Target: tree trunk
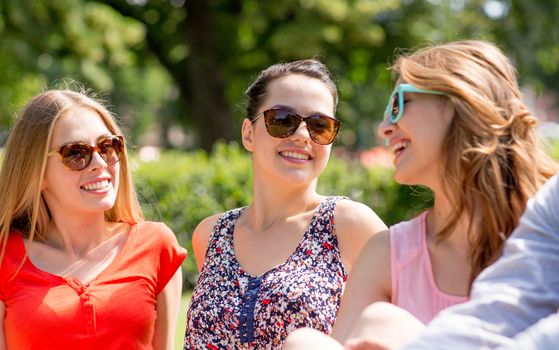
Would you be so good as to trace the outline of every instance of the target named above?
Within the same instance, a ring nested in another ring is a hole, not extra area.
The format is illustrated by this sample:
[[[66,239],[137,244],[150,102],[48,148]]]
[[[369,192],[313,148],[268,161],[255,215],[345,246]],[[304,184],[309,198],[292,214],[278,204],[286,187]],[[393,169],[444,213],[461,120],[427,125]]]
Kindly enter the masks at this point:
[[[234,139],[232,113],[231,109],[225,95],[225,83],[215,36],[215,28],[212,24],[212,13],[208,4],[209,0],[191,0],[186,3],[187,17],[179,26],[176,33],[189,49],[189,54],[185,62],[181,61],[177,63],[170,59],[169,54],[168,35],[159,27],[161,23],[153,24],[147,23],[143,16],[150,4],[143,6],[135,6],[123,0],[96,0],[112,7],[123,15],[131,17],[143,23],[147,27],[146,39],[149,49],[169,73],[179,88],[182,104],[193,122],[198,139],[200,148],[210,151],[215,142],[221,139],[227,141]],[[172,117],[180,120],[187,117],[183,115]]]
[[[221,139],[228,141],[233,139],[233,127],[232,112],[229,104],[226,100],[223,70],[220,64],[219,50],[216,45],[215,28],[212,24],[212,14],[208,6],[208,1],[193,0],[187,3],[187,17],[184,23],[184,31],[190,52],[187,60],[190,83],[189,96],[185,96],[186,108],[190,108],[193,120],[196,124],[199,135],[200,147],[209,151],[217,140]]]

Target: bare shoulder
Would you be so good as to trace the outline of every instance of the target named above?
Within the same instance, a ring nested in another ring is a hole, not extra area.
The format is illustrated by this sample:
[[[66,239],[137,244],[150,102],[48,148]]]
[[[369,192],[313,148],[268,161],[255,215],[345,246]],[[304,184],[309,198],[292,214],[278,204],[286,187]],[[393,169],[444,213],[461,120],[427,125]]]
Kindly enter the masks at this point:
[[[200,270],[202,269],[209,240],[212,231],[222,213],[220,213],[208,217],[202,220],[197,226],[194,231],[192,235],[192,245],[198,268]]]
[[[336,203],[335,218],[336,227],[341,229],[344,228],[358,228],[364,225],[375,230],[375,232],[386,230],[386,226],[374,211],[368,206],[362,203],[348,199],[341,200]]]
[[[193,240],[195,239],[199,241],[208,241],[214,226],[217,222],[222,213],[220,213],[205,218],[198,224],[193,233]]]
[[[378,232],[385,231],[387,227],[371,208],[364,204],[350,200],[341,200],[336,204],[335,215],[335,222],[336,232],[343,260],[347,271],[349,272],[354,264],[362,248],[369,239]]]

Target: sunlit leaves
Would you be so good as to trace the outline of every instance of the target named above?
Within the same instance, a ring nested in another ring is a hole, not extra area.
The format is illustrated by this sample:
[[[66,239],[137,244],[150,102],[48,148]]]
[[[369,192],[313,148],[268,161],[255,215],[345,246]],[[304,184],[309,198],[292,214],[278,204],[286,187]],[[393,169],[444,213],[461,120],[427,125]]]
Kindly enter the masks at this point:
[[[356,149],[375,145],[375,127],[382,114],[392,83],[388,68],[398,48],[413,48],[429,43],[468,38],[492,40],[499,44],[519,68],[521,83],[539,87],[538,91],[559,90],[559,32],[556,28],[556,20],[559,16],[559,0],[289,0],[275,1],[244,0],[204,0],[213,21],[208,30],[215,41],[213,57],[219,57],[216,69],[224,75],[224,91],[238,129],[243,117],[243,92],[260,70],[276,62],[317,56],[330,67],[338,83],[341,101],[337,114],[344,122],[339,143]],[[109,93],[129,132],[136,137],[149,129],[154,131],[143,139],[152,140],[160,124],[169,123],[184,126],[190,134],[195,116],[191,115],[192,97],[185,90],[196,90],[199,86],[179,87],[178,80],[188,81],[190,76],[185,67],[206,53],[197,51],[185,34],[192,20],[192,2],[181,0],[0,0],[0,63],[4,79],[0,80],[0,124],[10,119],[18,100],[23,100],[45,85],[63,78],[71,78],[85,82],[88,86]],[[199,102],[210,106],[216,100]],[[152,46],[158,44],[158,57]]]

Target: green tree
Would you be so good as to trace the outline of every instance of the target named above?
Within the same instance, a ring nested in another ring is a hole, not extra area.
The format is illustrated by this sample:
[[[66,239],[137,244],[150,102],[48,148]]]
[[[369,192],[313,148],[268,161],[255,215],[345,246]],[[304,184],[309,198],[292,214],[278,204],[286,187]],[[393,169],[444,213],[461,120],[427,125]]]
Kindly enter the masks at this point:
[[[137,138],[155,123],[161,127],[163,145],[172,146],[168,131],[172,125],[180,125],[193,140],[190,146],[209,150],[218,139],[230,140],[238,138],[241,121],[244,116],[242,93],[260,70],[272,63],[315,56],[323,60],[336,75],[341,98],[338,114],[344,123],[339,142],[353,149],[374,146],[376,124],[381,118],[391,84],[388,67],[398,48],[414,48],[425,43],[467,38],[480,38],[496,41],[513,59],[520,71],[522,83],[534,86],[540,91],[559,91],[557,75],[559,67],[559,32],[555,28],[555,19],[559,12],[559,0],[285,0],[281,1],[227,0],[188,1],[182,0],[0,0],[0,61],[5,78],[0,83],[0,121],[5,126],[16,107],[41,86],[69,76],[106,93],[133,137]]]
[[[28,98],[47,86],[61,86],[72,84],[71,80],[82,82],[88,87],[101,92],[103,97],[113,106],[118,106],[118,114],[133,140],[144,133],[166,103],[173,103],[173,86],[166,71],[152,57],[140,54],[146,28],[135,21],[123,17],[107,6],[79,0],[41,1],[30,1],[0,0],[0,62],[4,78],[0,82],[0,124],[7,126],[13,113],[20,108]]]

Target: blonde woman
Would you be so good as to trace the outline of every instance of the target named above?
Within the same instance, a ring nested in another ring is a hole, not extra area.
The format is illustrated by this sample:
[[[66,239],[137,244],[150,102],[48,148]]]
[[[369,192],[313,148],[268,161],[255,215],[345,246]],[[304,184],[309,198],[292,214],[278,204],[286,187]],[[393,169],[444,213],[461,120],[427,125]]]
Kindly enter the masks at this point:
[[[350,338],[375,337],[403,342],[445,308],[468,300],[472,280],[499,257],[505,240],[516,226],[528,200],[557,169],[557,165],[548,157],[540,146],[535,131],[537,120],[525,107],[517,84],[515,68],[495,45],[484,41],[468,40],[429,47],[398,58],[391,69],[397,77],[396,86],[387,106],[385,118],[379,128],[379,135],[387,140],[395,156],[395,180],[403,184],[418,184],[430,188],[434,194],[434,206],[410,221],[398,224],[371,239],[361,253],[348,284],[332,334],[339,343],[308,330],[302,331],[289,339],[287,349],[316,347],[327,350],[329,344],[336,348],[353,343]],[[393,327],[392,320],[405,319],[409,321]],[[377,301],[364,312],[360,322],[356,322],[364,309]]]
[[[175,236],[164,224],[144,221],[131,180],[124,137],[112,116],[103,105],[84,94],[67,90],[52,90],[40,94],[30,100],[15,121],[6,145],[0,177],[0,240],[1,244],[0,287],[0,348],[19,349],[171,349],[180,299],[181,281],[180,266],[187,252],[178,246]]]

